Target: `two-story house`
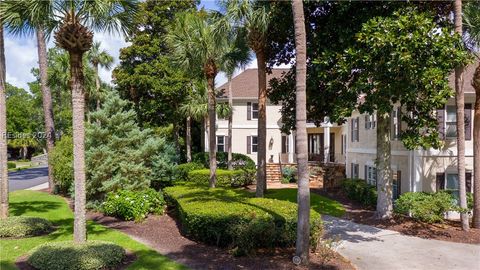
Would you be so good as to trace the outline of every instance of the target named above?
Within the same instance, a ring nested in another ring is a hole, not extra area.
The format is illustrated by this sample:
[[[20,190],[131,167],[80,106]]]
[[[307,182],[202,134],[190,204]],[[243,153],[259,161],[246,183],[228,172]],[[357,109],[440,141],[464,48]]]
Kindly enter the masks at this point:
[[[439,131],[444,144],[443,149],[429,149],[407,150],[400,140],[402,128],[405,124],[400,121],[401,108],[395,107],[392,113],[392,142],[391,146],[392,152],[391,166],[393,171],[394,183],[394,197],[405,192],[415,192],[419,191],[432,192],[440,190],[449,190],[455,193],[459,190],[457,167],[457,150],[456,113],[455,98],[450,98],[444,107],[436,110]],[[354,113],[344,126],[347,131],[346,172],[348,177],[365,179],[370,184],[376,185],[376,170],[375,166],[376,152],[376,116]],[[475,102],[475,92],[471,84],[476,65],[471,65],[466,68],[464,75],[465,107],[465,147],[467,192],[472,192],[473,154],[473,106]],[[454,89],[454,75],[452,74],[449,79],[450,88]]]

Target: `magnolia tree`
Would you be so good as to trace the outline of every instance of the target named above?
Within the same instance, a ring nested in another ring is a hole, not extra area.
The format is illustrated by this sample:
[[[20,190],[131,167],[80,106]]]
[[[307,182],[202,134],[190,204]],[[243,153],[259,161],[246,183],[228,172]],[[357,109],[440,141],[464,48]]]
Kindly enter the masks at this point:
[[[406,148],[411,149],[420,148],[439,148],[441,144],[437,130],[436,109],[444,105],[447,99],[452,96],[452,90],[448,85],[448,76],[457,65],[467,63],[468,55],[462,46],[460,36],[451,34],[450,29],[441,27],[434,22],[433,18],[412,8],[396,11],[392,16],[374,18],[365,23],[356,37],[356,43],[343,54],[337,66],[337,80],[330,86],[339,89],[345,103],[345,115],[349,115],[355,108],[361,113],[376,114],[378,119],[377,134],[377,186],[378,196],[376,213],[378,218],[390,218],[392,214],[392,183],[390,142],[391,138],[391,114],[395,104],[401,107],[401,121],[406,122],[406,129],[402,130],[401,139]]]

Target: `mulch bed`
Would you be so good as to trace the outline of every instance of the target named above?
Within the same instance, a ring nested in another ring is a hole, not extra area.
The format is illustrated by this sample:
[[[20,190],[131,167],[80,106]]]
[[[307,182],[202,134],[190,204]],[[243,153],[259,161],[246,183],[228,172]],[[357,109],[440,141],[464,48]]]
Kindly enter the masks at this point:
[[[136,223],[132,221],[124,221],[98,213],[90,212],[88,218],[98,223],[123,232],[129,235],[134,239],[151,247],[160,253],[172,259],[193,269],[216,269],[220,270],[235,269],[323,269],[340,269],[350,270],[355,268],[349,262],[339,255],[322,266],[322,259],[318,255],[311,253],[309,267],[298,267],[293,264],[291,260],[294,253],[293,249],[264,250],[258,251],[255,255],[242,257],[236,257],[232,255],[225,249],[207,245],[193,241],[183,236],[180,231],[180,226],[178,222],[168,214],[161,216],[150,216],[144,221],[140,223]]]
[[[345,194],[341,190],[326,192],[321,189],[312,189],[312,191],[320,195],[333,199],[342,203],[346,210],[345,216],[343,218],[353,221],[357,223],[369,225],[384,229],[387,229],[399,232],[405,235],[415,236],[420,238],[433,239],[453,242],[473,244],[480,244],[480,229],[470,229],[470,231],[466,232],[461,229],[461,225],[459,221],[446,220],[443,224],[429,224],[417,221],[408,217],[397,215],[392,219],[388,220],[379,220],[374,218],[375,210],[364,206],[353,201],[347,198]]]
[[[135,254],[127,250],[126,255],[124,259],[121,263],[122,264],[113,269],[120,270],[126,270],[137,258]],[[37,269],[31,266],[27,263],[28,258],[29,254],[19,257],[15,263],[16,267],[20,270],[35,270]]]

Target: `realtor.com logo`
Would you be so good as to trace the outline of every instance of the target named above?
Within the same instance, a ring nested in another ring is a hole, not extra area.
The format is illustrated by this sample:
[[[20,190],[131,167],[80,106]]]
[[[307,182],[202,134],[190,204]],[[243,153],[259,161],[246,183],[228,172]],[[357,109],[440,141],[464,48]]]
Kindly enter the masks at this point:
[[[7,132],[2,134],[2,136],[8,140],[27,139],[43,140],[49,138],[51,135],[51,133],[41,132],[25,133],[21,133]],[[62,133],[61,132],[57,132],[53,134],[57,140],[61,137]]]

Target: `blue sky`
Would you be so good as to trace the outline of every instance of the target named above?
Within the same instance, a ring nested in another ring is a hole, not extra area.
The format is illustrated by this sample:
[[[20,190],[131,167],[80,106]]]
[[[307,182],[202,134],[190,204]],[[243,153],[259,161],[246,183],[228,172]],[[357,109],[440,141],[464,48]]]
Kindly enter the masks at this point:
[[[11,35],[7,32],[5,35],[5,46],[6,66],[7,82],[18,87],[28,89],[28,82],[35,80],[31,73],[31,69],[38,66],[38,60],[35,36],[27,37],[16,37]],[[111,35],[104,33],[94,33],[94,41],[100,41],[102,48],[106,50],[114,57],[115,61],[114,66],[118,64],[119,49],[128,46],[123,36]],[[199,8],[203,7],[208,10],[219,10],[214,0],[202,0],[199,5]],[[100,69],[100,76],[103,81],[110,82],[111,80],[111,71]],[[219,74],[216,79],[216,84],[219,85],[226,81],[224,74]],[[252,62],[246,68],[256,68],[256,61],[254,58]],[[48,43],[48,48],[54,47],[52,39]]]

